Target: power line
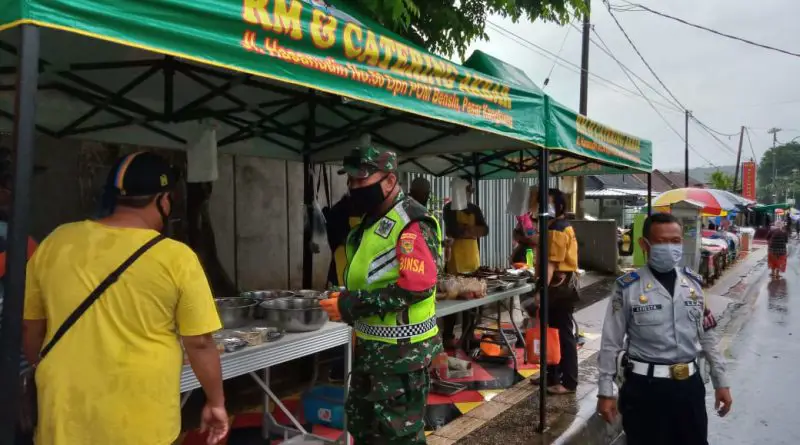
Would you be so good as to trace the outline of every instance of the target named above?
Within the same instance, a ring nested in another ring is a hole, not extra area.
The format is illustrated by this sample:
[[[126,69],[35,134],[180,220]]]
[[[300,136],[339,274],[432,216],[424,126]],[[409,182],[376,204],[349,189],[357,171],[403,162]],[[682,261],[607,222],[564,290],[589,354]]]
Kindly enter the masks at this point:
[[[557,64],[555,60],[554,60],[550,70],[548,74],[544,80],[543,83],[542,89],[546,88],[549,83],[551,77]],[[564,36],[557,54],[560,57],[568,37],[570,33],[570,28],[568,27]],[[574,25],[573,23],[570,24]]]
[[[654,92],[673,106],[677,112],[684,112],[676,105],[671,103],[671,99],[666,96],[635,73],[635,72],[622,63],[613,53],[610,48],[605,42],[593,26],[592,27],[592,31],[601,43],[600,45],[593,39],[590,38],[591,43],[593,44],[617,63],[623,71],[630,74]]]
[[[736,151],[734,150],[718,138],[715,134],[710,131],[698,120],[691,115],[693,121],[697,124],[699,128],[712,137],[723,149],[726,154],[736,155]]]
[[[493,29],[505,37],[538,54],[543,57],[557,61],[561,66],[579,74],[581,70],[580,66],[571,62],[524,38],[495,24],[487,20],[487,24]],[[612,81],[598,75],[590,72],[590,80],[598,84],[606,87],[620,93],[624,92],[631,96],[643,98],[649,101],[649,99]],[[671,111],[675,111],[673,105],[655,101],[655,103]]]
[[[615,10],[623,12],[645,11],[666,18],[676,21],[685,25],[709,32],[730,39],[734,40],[764,49],[770,50],[796,57],[800,57],[800,53],[796,53],[785,50],[764,44],[759,43],[740,37],[725,33],[700,25],[689,22],[683,19],[666,14],[635,3],[624,2],[631,6],[627,8],[614,7]],[[610,12],[611,6],[608,2]]]
[[[612,7],[608,0],[603,0],[606,4],[610,15],[618,28],[622,33],[632,48],[649,71],[661,86],[679,107],[684,110],[688,110],[665,84],[645,58],[612,11]],[[736,154],[720,140],[710,131],[711,129],[703,124],[692,115],[692,119],[699,123],[704,130],[720,143],[721,146],[731,153]],[[687,144],[697,156],[714,166],[712,163],[689,144]],[[673,129],[685,142],[684,136],[680,136],[680,133]]]
[[[643,56],[612,11],[611,5],[608,0],[604,0],[607,6],[608,11],[615,23],[631,46],[644,64],[662,87],[683,110],[689,109],[683,105],[668,88]]]
[[[729,137],[727,138],[738,136],[739,134],[738,132],[732,133],[723,133],[712,128],[695,118],[695,119],[699,125],[703,127],[707,130],[716,134],[723,137]]]
[[[699,127],[713,138],[715,139],[715,141],[729,153],[735,155],[737,151],[730,147],[714,133],[722,134],[712,129],[698,119],[692,115],[692,118]]]
[[[750,149],[753,156],[753,158],[754,162],[758,162],[758,160],[753,147],[750,136],[749,132],[749,128],[745,127],[745,131]]]

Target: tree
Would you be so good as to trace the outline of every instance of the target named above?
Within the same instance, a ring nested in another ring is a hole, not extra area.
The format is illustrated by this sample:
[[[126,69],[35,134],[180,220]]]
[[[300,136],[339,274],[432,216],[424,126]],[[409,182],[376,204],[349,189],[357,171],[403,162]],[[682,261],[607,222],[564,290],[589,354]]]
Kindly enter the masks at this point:
[[[787,198],[800,199],[800,143],[790,142],[766,151],[760,162],[757,173],[758,193],[758,201],[766,204],[785,202]]]
[[[710,182],[713,188],[721,190],[732,191],[733,185],[733,176],[724,172],[720,170],[717,170],[710,175]]]
[[[488,39],[485,29],[489,15],[497,15],[510,18],[514,21],[524,18],[531,21],[538,20],[567,24],[577,17],[581,17],[587,9],[588,0],[461,0],[457,2],[452,0],[351,0],[352,5],[388,28],[411,41],[433,52],[449,58],[455,54],[463,58],[470,43],[477,39]]]

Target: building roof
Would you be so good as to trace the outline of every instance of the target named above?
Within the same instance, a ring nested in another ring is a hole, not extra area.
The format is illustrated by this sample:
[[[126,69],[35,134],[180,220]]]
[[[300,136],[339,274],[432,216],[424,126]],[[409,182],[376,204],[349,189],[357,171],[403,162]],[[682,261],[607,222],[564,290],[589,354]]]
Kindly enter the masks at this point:
[[[678,188],[684,188],[685,180],[683,172],[665,172],[655,169],[652,174],[652,189],[654,193],[661,193]],[[690,177],[689,179],[690,187],[705,188],[705,183]],[[637,174],[637,179],[643,182],[646,189],[647,179],[646,174]]]
[[[588,190],[584,193],[586,198],[615,198],[638,197],[647,197],[647,190],[635,189],[607,188],[609,189],[595,190]],[[658,195],[654,190],[653,195]]]
[[[646,190],[647,188],[646,175],[643,182],[637,175],[631,174],[618,174],[614,175],[592,175],[586,184],[586,190],[617,189]]]
[[[662,176],[664,180],[672,186],[672,189],[685,187],[685,176],[684,172],[680,171],[675,172],[669,171],[665,172],[655,169],[654,174]],[[689,187],[705,188],[705,183],[689,176]]]

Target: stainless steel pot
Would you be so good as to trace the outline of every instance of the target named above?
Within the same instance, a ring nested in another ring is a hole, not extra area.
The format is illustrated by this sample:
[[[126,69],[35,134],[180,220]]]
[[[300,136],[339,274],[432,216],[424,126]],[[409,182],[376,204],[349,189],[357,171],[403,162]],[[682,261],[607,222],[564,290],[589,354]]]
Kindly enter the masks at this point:
[[[238,328],[249,324],[253,321],[251,317],[253,308],[258,305],[259,300],[251,298],[233,297],[235,298],[221,298],[215,299],[217,310],[223,324],[223,328],[228,329]]]
[[[253,291],[242,292],[239,296],[242,297],[255,299],[259,302],[280,298],[287,298],[294,297],[295,293],[291,291],[281,290],[257,290]],[[263,308],[258,305],[253,308],[252,315],[254,319],[260,320],[264,319],[265,315]]]
[[[261,302],[259,306],[264,314],[264,320],[267,326],[277,327],[288,332],[308,332],[320,329],[328,320],[328,315],[320,306],[318,299],[293,297],[268,300]]]
[[[303,290],[293,291],[297,297],[305,298],[318,299],[324,299],[325,297],[321,291],[305,289]]]

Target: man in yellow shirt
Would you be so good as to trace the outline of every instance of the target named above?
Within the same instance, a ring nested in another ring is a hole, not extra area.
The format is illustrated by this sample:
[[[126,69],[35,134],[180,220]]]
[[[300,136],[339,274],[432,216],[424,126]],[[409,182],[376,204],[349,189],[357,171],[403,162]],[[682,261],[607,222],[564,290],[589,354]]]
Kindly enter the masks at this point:
[[[481,209],[470,201],[465,210],[452,210],[451,203],[446,204],[443,210],[443,217],[445,224],[445,229],[447,237],[453,240],[450,249],[450,255],[446,268],[447,274],[465,274],[477,271],[480,266],[479,239],[488,235],[489,230]],[[442,337],[447,348],[454,348],[456,344],[454,330],[458,315],[454,314],[443,318],[443,328]],[[472,179],[468,176],[461,178],[468,182],[466,193],[468,200],[472,201],[474,190]],[[471,324],[471,313],[463,312],[464,320],[461,326],[465,328]]]
[[[208,444],[218,443],[227,435],[228,421],[224,403],[219,355],[210,333],[222,328],[205,274],[195,253],[184,244],[161,236],[172,207],[170,195],[178,176],[162,158],[150,153],[137,153],[123,157],[110,172],[106,190],[117,198],[111,215],[96,221],[83,221],[60,226],[43,241],[28,264],[24,314],[24,348],[27,359],[36,366],[39,412],[35,443],[43,445],[171,445],[179,435],[181,422],[179,385],[183,358],[181,342],[208,399],[202,413],[202,426],[209,431]]]

